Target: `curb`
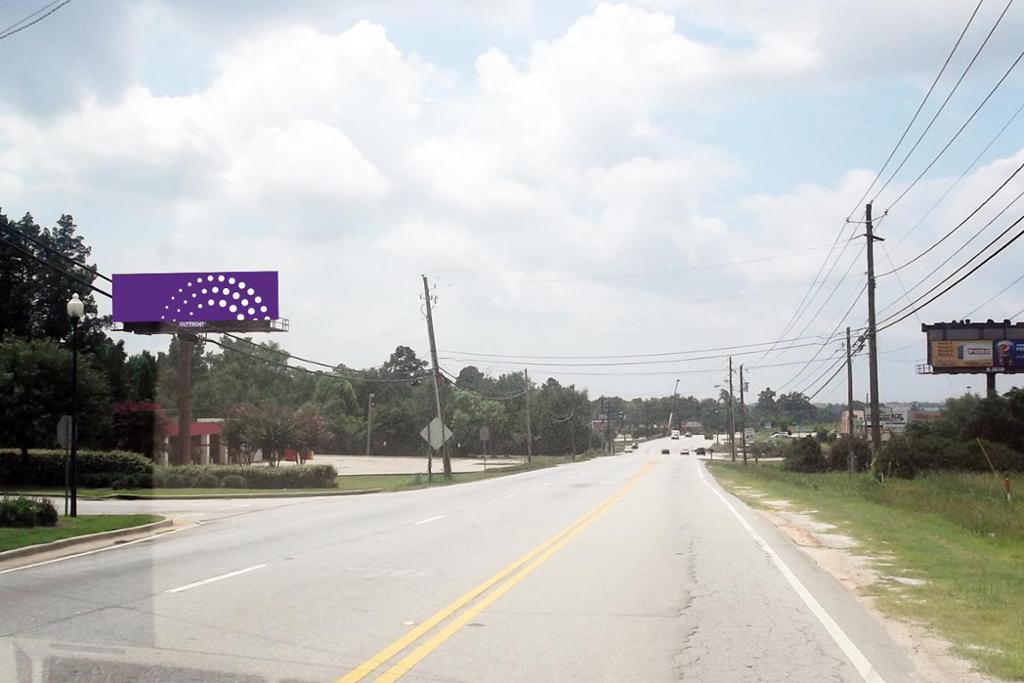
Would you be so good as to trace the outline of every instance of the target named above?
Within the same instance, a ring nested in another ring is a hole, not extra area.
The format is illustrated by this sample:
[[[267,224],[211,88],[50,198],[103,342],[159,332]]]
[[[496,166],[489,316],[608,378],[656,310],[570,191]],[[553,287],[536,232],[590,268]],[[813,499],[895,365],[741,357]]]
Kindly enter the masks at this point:
[[[258,494],[226,494],[153,496],[133,494],[112,494],[100,500],[141,500],[152,501],[175,500],[205,500],[218,499],[289,498],[360,495],[380,492],[384,489],[378,488],[374,489],[366,489],[335,491],[307,492],[295,492]]]
[[[0,552],[0,563],[10,560],[49,552],[54,550],[81,545],[100,540],[116,539],[135,534],[152,532],[173,526],[173,519],[163,519],[162,521],[131,527],[56,540],[48,543],[37,544]]]

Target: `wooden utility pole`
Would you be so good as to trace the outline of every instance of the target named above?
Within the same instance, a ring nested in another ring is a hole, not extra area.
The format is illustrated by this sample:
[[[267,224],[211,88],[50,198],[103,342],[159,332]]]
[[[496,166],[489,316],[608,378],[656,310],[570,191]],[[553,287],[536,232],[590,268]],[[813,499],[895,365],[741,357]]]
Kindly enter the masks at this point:
[[[422,275],[422,279],[424,290],[425,309],[433,374],[436,414],[441,425],[442,437],[444,432],[444,416],[441,391],[441,384],[442,380],[438,360],[432,316],[432,300],[426,275]],[[444,475],[445,480],[451,480],[452,475],[449,451],[446,442],[441,447]]]
[[[746,423],[745,405],[744,368],[742,363],[739,368],[740,402],[740,416],[741,424],[740,428],[742,433],[741,439],[743,464],[747,464]]]
[[[848,386],[847,395],[847,435],[851,442],[848,451],[848,468],[851,475],[855,473],[855,464],[854,451],[852,441],[854,434],[853,389],[852,354],[850,332],[850,327],[846,326],[846,365]]]
[[[872,204],[868,203],[865,208],[867,265],[868,311],[869,375],[870,403],[871,435],[872,449],[876,455],[881,446],[881,440],[878,387],[878,354],[876,332],[875,289],[876,284],[874,270],[873,245],[876,240],[880,241],[884,238],[875,237],[873,233],[872,214]]]
[[[525,392],[526,426],[527,437],[526,441],[527,451],[527,463],[532,462],[532,432],[530,408],[530,383],[528,375],[528,370],[524,369]]]
[[[735,439],[736,429],[735,404],[733,385],[733,369],[732,358],[730,355],[729,360],[729,376],[730,416],[730,443],[731,461],[735,463],[736,457]]]
[[[194,342],[191,336],[186,334],[179,334],[177,338],[177,381],[178,437],[171,455],[173,464],[180,465],[186,465],[191,464],[191,445],[190,428],[192,420],[191,399],[191,371]]]

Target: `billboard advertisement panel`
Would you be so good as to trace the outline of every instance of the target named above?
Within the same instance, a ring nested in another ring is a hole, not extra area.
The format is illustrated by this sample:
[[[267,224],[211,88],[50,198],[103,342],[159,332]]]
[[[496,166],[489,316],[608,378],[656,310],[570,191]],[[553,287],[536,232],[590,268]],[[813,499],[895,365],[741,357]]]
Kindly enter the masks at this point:
[[[989,341],[932,341],[930,363],[933,368],[966,368],[973,367],[986,368],[993,365],[993,343]]]
[[[115,274],[112,278],[113,321],[123,323],[177,323],[182,326],[194,325],[199,326],[206,322],[270,321],[278,319],[278,273],[274,271],[205,271],[181,273]]]
[[[1018,340],[1000,339],[993,342],[993,366],[1001,368],[1011,368],[1024,369],[1024,340]]]

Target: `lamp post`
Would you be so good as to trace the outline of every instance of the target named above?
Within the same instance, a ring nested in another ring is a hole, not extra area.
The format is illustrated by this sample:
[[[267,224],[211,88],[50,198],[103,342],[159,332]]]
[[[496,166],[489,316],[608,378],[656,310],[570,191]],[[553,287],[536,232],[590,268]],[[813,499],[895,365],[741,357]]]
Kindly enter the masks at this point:
[[[72,295],[66,306],[67,313],[71,321],[72,331],[72,413],[70,447],[70,517],[77,517],[77,456],[78,434],[77,359],[77,331],[80,320],[84,314],[84,305],[77,293]]]

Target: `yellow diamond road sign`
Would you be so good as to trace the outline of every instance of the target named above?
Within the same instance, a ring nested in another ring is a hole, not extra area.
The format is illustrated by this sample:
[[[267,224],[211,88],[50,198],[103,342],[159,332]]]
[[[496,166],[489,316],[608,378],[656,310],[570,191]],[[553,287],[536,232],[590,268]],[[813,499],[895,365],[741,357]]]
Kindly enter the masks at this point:
[[[419,434],[434,450],[438,450],[453,434],[451,430],[436,416]]]

